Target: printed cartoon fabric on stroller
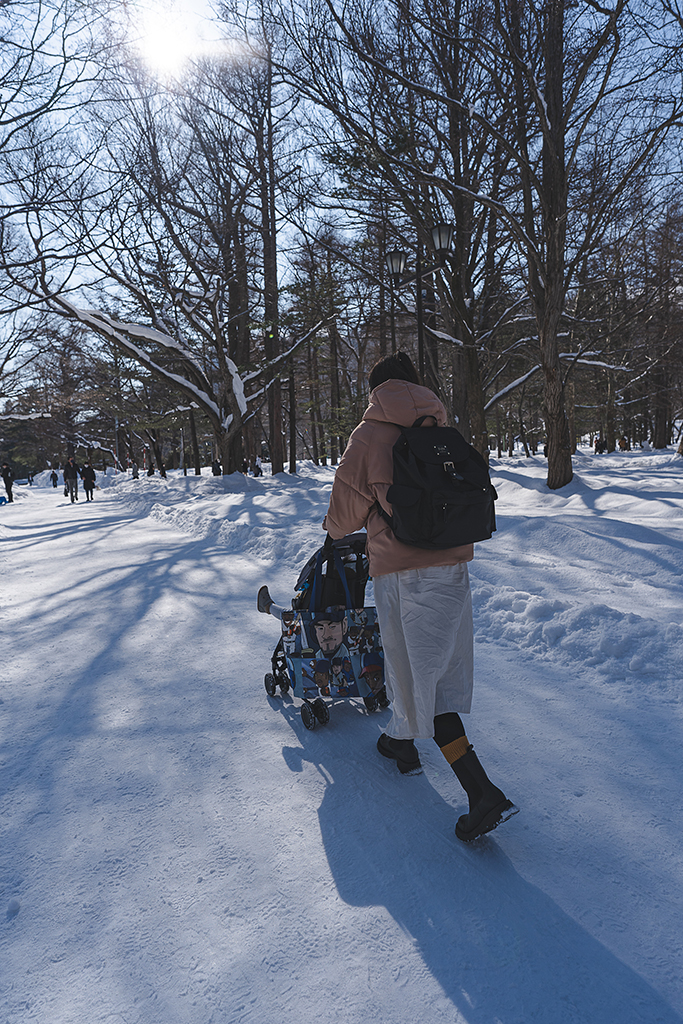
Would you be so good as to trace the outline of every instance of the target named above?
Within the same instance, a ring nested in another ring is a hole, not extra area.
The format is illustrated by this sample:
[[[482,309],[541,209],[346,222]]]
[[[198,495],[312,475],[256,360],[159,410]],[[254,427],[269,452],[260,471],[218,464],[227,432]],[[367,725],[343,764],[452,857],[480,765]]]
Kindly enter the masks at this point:
[[[271,658],[272,671],[265,675],[264,683],[268,696],[275,697],[278,687],[283,695],[291,689],[294,695],[302,699],[301,716],[307,730],[329,721],[329,706],[335,699],[360,698],[369,712],[388,707],[384,678],[384,661],[376,608],[365,606],[365,591],[368,578],[368,563],[365,553],[366,533],[356,533],[334,542],[329,538],[304,567],[297,582],[290,610],[276,606],[265,585],[258,591],[257,608],[280,619],[282,634]]]

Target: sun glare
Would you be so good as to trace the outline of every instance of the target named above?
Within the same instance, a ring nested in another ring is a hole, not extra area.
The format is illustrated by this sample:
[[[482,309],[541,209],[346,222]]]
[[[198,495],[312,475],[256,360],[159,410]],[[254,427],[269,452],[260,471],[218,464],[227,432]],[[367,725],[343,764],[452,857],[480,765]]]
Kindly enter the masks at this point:
[[[203,5],[187,0],[183,3],[160,6],[147,6],[139,12],[136,29],[136,47],[145,63],[152,71],[164,76],[173,76],[182,72],[183,66],[191,59],[218,51],[220,45],[214,27],[203,10]]]

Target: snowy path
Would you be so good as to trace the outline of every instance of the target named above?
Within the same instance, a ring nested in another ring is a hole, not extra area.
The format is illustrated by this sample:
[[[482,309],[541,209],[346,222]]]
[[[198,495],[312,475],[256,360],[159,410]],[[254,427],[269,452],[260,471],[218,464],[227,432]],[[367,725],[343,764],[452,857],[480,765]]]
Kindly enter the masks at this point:
[[[680,459],[630,460],[583,460],[574,483],[551,497],[541,490],[542,460],[505,460],[497,466],[501,530],[491,544],[479,546],[472,568],[477,630],[477,685],[468,731],[484,763],[523,809],[515,819],[470,847],[456,841],[451,830],[464,799],[435,746],[420,740],[425,775],[404,779],[373,748],[388,712],[370,716],[354,701],[334,706],[330,726],[306,732],[294,701],[267,698],[261,681],[278,633],[274,620],[254,613],[254,592],[262,581],[286,600],[301,563],[316,545],[331,472],[309,467],[298,479],[122,481],[73,508],[51,489],[20,488],[16,504],[0,509],[0,620],[4,653],[1,671],[0,1021],[15,1024],[239,1024],[683,1024],[681,739],[683,512]]]

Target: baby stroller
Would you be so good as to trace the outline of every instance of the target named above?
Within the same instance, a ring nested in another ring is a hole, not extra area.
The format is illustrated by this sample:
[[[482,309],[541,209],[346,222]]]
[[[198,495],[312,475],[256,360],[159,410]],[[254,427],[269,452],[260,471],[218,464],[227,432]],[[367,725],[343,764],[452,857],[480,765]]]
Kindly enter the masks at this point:
[[[302,699],[301,716],[305,727],[310,730],[330,720],[330,704],[336,699],[361,698],[369,713],[389,705],[384,684],[384,661],[376,609],[365,605],[365,591],[369,573],[365,551],[366,533],[355,533],[334,542],[329,536],[323,546],[311,557],[302,570],[295,586],[296,593],[289,610],[276,606],[266,586],[260,588],[257,598],[257,610],[273,615],[280,620],[282,633],[271,659],[272,671],[265,674],[264,685],[269,697],[275,697],[278,687],[283,695],[291,691]]]

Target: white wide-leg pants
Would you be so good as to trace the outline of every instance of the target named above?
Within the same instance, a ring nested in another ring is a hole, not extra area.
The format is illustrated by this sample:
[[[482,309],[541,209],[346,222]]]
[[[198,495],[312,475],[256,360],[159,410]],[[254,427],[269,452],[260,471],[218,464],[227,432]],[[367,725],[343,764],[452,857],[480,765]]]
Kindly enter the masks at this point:
[[[396,739],[433,738],[433,719],[437,715],[449,712],[468,713],[471,707],[473,683],[473,629],[471,597],[467,564],[402,571],[375,577],[373,583],[384,652],[386,690],[392,703],[393,715],[386,729],[387,735]]]

